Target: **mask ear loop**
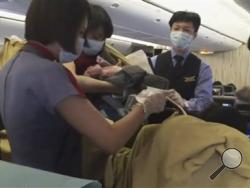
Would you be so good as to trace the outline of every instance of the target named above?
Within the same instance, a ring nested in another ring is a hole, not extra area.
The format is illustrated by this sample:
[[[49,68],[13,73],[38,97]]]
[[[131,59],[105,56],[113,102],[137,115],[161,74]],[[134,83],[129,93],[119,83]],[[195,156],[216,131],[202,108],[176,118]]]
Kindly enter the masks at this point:
[[[176,106],[179,111],[180,112],[184,115],[187,115],[186,111],[178,104],[174,101],[168,97],[166,95],[166,100],[170,101],[174,106],[175,104],[175,108]]]

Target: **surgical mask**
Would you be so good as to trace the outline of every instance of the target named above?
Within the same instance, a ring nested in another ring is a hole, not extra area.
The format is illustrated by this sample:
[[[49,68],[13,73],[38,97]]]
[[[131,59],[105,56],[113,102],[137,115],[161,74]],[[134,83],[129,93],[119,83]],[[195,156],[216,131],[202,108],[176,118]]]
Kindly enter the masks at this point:
[[[71,52],[66,51],[62,49],[61,50],[59,53],[59,62],[62,63],[66,63],[74,61],[80,56],[83,50],[83,46],[85,41],[83,38],[79,38],[77,41],[76,54],[75,54]]]
[[[174,47],[182,49],[186,49],[189,48],[193,40],[193,36],[187,33],[180,31],[173,31],[170,33],[170,37],[171,43],[172,43]]]
[[[83,53],[90,56],[94,56],[99,54],[102,50],[104,45],[104,41],[99,41],[91,39],[86,39],[87,41],[88,46],[84,45],[86,46],[83,46]]]

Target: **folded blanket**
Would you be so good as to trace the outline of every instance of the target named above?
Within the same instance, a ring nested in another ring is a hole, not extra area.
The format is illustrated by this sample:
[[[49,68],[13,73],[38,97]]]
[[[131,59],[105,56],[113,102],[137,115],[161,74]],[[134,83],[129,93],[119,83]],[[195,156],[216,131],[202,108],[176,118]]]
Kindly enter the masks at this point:
[[[250,143],[248,138],[237,130],[222,124],[206,122],[197,118],[190,116],[176,116],[168,119],[161,124],[145,126],[139,133],[132,149],[124,151],[110,157],[106,166],[105,179],[105,187],[134,188],[148,187],[153,188],[212,188],[250,188]],[[241,151],[243,157],[242,164],[235,170],[225,169],[215,180],[210,180],[210,176],[216,169],[222,165],[221,158],[222,153],[228,148],[236,148]]]

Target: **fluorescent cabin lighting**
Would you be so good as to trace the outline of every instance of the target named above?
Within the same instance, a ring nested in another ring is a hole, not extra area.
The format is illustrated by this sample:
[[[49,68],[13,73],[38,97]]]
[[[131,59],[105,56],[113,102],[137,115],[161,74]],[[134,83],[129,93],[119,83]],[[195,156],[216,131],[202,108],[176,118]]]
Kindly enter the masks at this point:
[[[112,35],[112,37],[110,38],[123,41],[135,43],[144,45],[149,46],[153,46],[154,48],[169,49],[171,48],[168,46],[166,46],[154,43],[144,41],[130,38],[117,35]]]
[[[0,18],[13,19],[14,20],[23,21],[24,23],[26,16],[24,15],[14,13],[1,10],[0,11]]]
[[[204,55],[211,55],[215,53],[212,51],[208,51],[204,50],[199,52],[201,53],[199,54]]]

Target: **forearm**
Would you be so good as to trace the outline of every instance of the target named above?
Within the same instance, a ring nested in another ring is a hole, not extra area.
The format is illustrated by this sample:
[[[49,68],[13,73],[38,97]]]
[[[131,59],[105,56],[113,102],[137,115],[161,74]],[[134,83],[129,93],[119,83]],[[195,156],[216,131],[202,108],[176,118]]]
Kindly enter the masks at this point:
[[[100,80],[85,76],[79,76],[75,75],[76,78],[79,85],[84,91],[84,92],[89,93],[120,93],[122,92],[122,88],[119,88],[112,84],[106,81],[104,81]]]
[[[190,112],[201,112],[203,111],[210,106],[213,101],[212,90],[212,72],[210,67],[204,63],[202,63],[201,66],[199,75],[197,83],[195,90],[194,97],[188,100],[187,102],[187,106],[189,106],[185,109]]]
[[[89,138],[98,146],[104,150],[109,153],[114,153],[118,151],[128,140],[140,126],[144,119],[144,114],[142,106],[137,106],[126,116],[112,125],[105,120],[98,110],[85,98],[77,96],[72,96],[64,99],[56,105],[56,109],[59,113],[65,120],[68,124],[72,126],[82,134]]]
[[[78,84],[84,91],[84,92],[89,93],[122,93],[122,88],[119,88],[108,82],[100,80],[86,76],[78,75],[76,75],[75,71],[75,67],[74,63],[68,63],[64,64],[64,66],[73,73],[72,74],[76,77]]]
[[[118,151],[120,148],[124,146],[133,135],[141,126],[144,120],[144,115],[143,108],[142,106],[138,106],[136,105],[130,113],[123,118],[113,124],[113,131],[114,139],[113,139],[116,143],[114,144],[113,142],[113,153]]]

